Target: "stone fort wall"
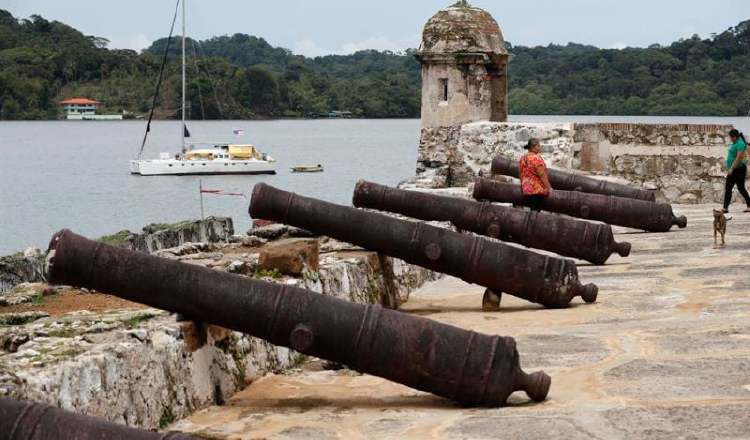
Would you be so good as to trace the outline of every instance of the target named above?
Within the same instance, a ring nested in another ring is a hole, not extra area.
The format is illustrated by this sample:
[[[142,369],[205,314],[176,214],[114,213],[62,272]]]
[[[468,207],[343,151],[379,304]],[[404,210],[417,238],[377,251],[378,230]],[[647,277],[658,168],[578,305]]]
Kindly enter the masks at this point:
[[[724,159],[727,147],[730,142],[727,133],[733,128],[727,125],[643,124],[604,123],[588,124],[562,123],[506,123],[479,122],[451,127],[426,128],[422,130],[418,162],[418,177],[412,182],[420,186],[436,188],[469,185],[477,173],[488,173],[492,159],[499,154],[516,158],[526,151],[522,148],[530,138],[540,138],[543,145],[543,154],[550,166],[598,175],[608,179],[624,181],[633,185],[657,191],[658,199],[672,203],[713,203],[722,201],[725,174]]]

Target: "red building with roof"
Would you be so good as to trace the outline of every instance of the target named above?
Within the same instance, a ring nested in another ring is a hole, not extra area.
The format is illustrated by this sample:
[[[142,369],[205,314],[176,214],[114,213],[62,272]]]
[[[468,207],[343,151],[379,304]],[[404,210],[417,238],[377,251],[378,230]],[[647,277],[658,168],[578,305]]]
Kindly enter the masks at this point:
[[[59,102],[64,108],[66,119],[73,120],[119,120],[123,119],[123,115],[98,115],[97,111],[102,104],[101,102],[81,97],[76,97]]]
[[[80,97],[76,97],[59,102],[62,105],[67,116],[85,116],[83,115],[92,116],[96,115],[96,111],[101,104],[102,103],[98,101]]]

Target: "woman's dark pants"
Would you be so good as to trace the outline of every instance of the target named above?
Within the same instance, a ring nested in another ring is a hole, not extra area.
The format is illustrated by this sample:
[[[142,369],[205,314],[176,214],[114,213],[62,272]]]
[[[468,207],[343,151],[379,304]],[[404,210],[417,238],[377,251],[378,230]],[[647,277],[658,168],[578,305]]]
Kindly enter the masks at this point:
[[[530,208],[533,211],[539,212],[543,210],[543,205],[548,196],[542,195],[524,195],[524,204]]]
[[[748,207],[750,207],[750,196],[747,191],[745,185],[747,174],[747,165],[742,165],[734,170],[734,172],[728,176],[726,180],[724,204],[724,209],[728,211],[732,198],[735,185],[744,199]]]

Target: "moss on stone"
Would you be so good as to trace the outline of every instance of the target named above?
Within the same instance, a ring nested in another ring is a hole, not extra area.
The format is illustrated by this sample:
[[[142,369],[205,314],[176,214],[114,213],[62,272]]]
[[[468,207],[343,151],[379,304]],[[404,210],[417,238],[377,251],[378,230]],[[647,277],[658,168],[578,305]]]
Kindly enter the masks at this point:
[[[282,275],[279,270],[274,268],[269,270],[261,269],[256,270],[253,274],[253,278],[264,278],[281,279]]]
[[[71,338],[76,336],[76,332],[70,323],[64,323],[62,329],[54,330],[49,332],[49,336],[53,337],[66,338]]]
[[[102,237],[96,240],[104,244],[112,246],[118,246],[124,243],[132,234],[130,231],[121,231],[115,234],[109,235]]]
[[[127,329],[131,329],[136,327],[142,323],[154,319],[155,315],[147,313],[143,313],[145,314],[141,314],[133,316],[123,322]]]
[[[147,226],[143,228],[143,231],[147,233],[154,233],[167,230],[176,230],[181,229],[188,226],[191,226],[197,222],[193,221],[181,221],[183,222],[171,223],[154,223]]]
[[[171,407],[164,406],[159,421],[159,429],[164,429],[176,421],[176,417],[172,411]]]

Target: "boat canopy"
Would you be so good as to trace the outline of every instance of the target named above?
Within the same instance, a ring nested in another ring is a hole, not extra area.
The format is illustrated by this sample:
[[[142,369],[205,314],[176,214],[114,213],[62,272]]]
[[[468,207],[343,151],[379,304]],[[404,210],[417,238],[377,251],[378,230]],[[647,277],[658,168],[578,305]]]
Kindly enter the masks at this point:
[[[220,152],[216,150],[210,149],[198,149],[189,151],[185,155],[185,160],[193,160],[212,159]]]
[[[230,156],[234,159],[255,159],[262,160],[262,154],[252,145],[229,145],[228,147]]]

